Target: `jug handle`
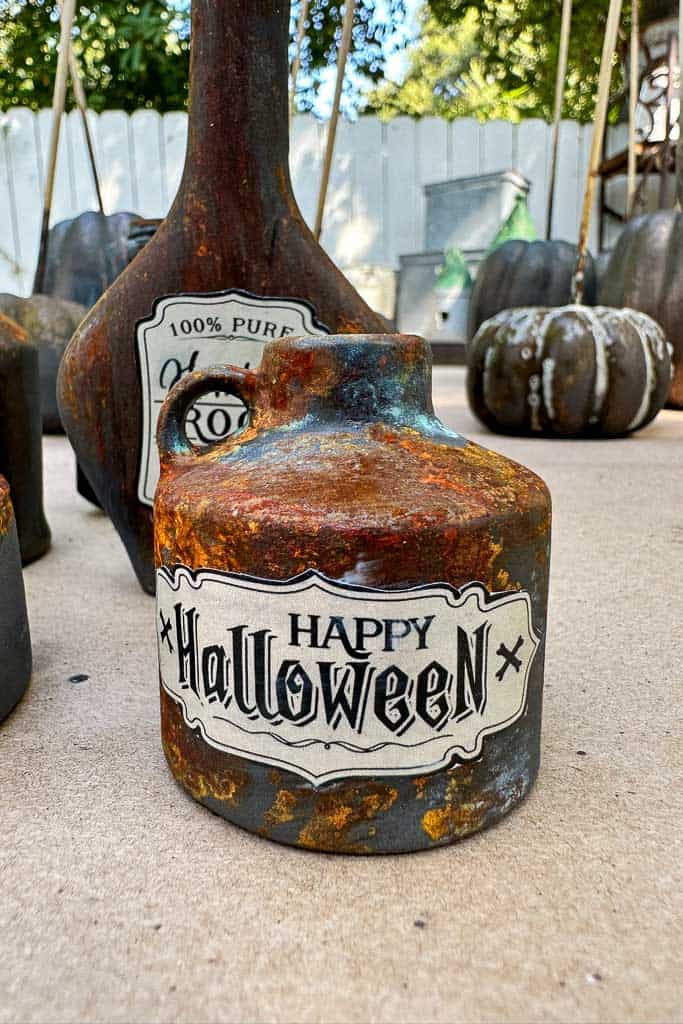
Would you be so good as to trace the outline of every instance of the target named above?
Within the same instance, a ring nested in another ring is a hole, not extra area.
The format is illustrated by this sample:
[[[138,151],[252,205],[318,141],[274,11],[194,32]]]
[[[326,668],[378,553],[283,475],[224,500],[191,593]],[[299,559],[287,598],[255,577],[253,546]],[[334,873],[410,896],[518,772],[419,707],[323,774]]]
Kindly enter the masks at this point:
[[[185,419],[190,408],[202,395],[217,391],[239,398],[252,414],[257,378],[257,373],[234,366],[224,365],[206,368],[186,375],[171,389],[160,411],[157,426],[157,441],[161,463],[189,456],[197,456],[205,453],[213,446],[199,447],[188,440],[185,428]],[[224,439],[215,443],[224,444]]]

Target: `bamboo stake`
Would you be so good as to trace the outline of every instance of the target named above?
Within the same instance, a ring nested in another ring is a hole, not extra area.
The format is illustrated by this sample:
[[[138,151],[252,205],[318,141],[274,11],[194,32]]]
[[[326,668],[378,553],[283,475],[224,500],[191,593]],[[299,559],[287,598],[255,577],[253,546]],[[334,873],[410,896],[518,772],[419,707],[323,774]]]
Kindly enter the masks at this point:
[[[633,216],[636,192],[637,157],[636,150],[636,115],[639,96],[639,0],[633,0],[630,43],[629,94],[629,120],[627,181],[627,192],[626,215],[627,220]]]
[[[295,111],[295,106],[296,86],[301,63],[301,53],[303,41],[305,34],[305,24],[308,13],[310,0],[301,0],[301,7],[298,21],[295,52],[291,70],[291,76],[290,99],[289,111],[290,125],[293,119]]]
[[[622,0],[610,0],[602,51],[592,139],[588,171],[581,218],[577,261],[572,284],[573,302],[580,305],[583,299],[585,266],[592,208],[605,129],[609,98],[613,56],[615,50]]]
[[[556,177],[558,145],[567,68],[572,8],[572,0],[562,0],[562,8],[561,27],[556,80],[554,112],[551,145],[546,224],[546,241],[551,238],[555,183]]]
[[[683,211],[683,66],[683,0],[679,4],[678,41],[679,87],[678,91],[679,99],[679,136],[676,149],[676,189],[679,208]]]
[[[335,144],[337,125],[340,111],[341,97],[347,59],[351,44],[353,23],[356,4],[354,0],[346,0],[341,42],[338,56],[336,84],[332,110],[328,129],[327,142],[317,208],[314,232],[315,238],[319,241],[321,235],[326,199]]]
[[[68,59],[71,35],[75,13],[76,0],[64,0],[61,17],[59,50],[53,98],[52,125],[44,198],[38,263],[34,284],[34,292],[40,294],[44,284],[46,258],[50,216],[54,186],[61,124],[65,103],[68,68]]]
[[[658,209],[666,209],[668,195],[666,165],[668,156],[672,123],[671,114],[672,102],[674,93],[673,82],[673,70],[677,60],[677,41],[675,32],[670,32],[668,38],[667,60],[668,74],[666,93],[666,119],[665,138],[660,148],[659,167],[660,171],[659,186],[659,196]]]
[[[75,99],[81,118],[98,205],[100,213],[105,214],[96,162],[94,148],[87,115],[87,101],[81,78],[79,64],[71,42],[69,46],[69,70]]]
[[[85,91],[83,87],[78,59],[73,46],[73,42],[70,38],[69,45],[69,72],[71,80],[76,104],[80,114],[98,205],[100,213],[104,215],[104,209],[96,163],[94,148],[87,115],[87,101]],[[63,9],[63,0],[59,0],[60,15]]]

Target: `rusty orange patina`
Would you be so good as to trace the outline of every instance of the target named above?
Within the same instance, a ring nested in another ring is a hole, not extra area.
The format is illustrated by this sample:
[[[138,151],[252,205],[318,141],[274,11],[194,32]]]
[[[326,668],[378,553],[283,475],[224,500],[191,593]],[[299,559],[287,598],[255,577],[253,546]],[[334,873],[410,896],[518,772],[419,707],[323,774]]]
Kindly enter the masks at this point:
[[[437,583],[461,589],[475,580],[490,592],[526,592],[541,645],[531,666],[524,713],[508,727],[486,737],[475,760],[454,759],[437,772],[340,779],[317,786],[297,773],[219,750],[185,719],[179,705],[162,686],[162,738],[172,772],[197,799],[232,821],[272,839],[318,850],[362,853],[400,851],[442,845],[494,822],[526,795],[538,771],[551,505],[546,487],[534,473],[447,431],[432,413],[429,352],[422,339],[382,336],[350,338],[287,339],[267,345],[258,373],[228,368],[193,374],[178,385],[163,410],[160,425],[161,477],[155,505],[155,551],[157,567],[240,574],[261,580],[289,581],[311,571],[383,592]],[[200,394],[220,387],[237,385],[253,412],[250,426],[234,438],[202,451],[188,446],[182,430],[183,413]]]

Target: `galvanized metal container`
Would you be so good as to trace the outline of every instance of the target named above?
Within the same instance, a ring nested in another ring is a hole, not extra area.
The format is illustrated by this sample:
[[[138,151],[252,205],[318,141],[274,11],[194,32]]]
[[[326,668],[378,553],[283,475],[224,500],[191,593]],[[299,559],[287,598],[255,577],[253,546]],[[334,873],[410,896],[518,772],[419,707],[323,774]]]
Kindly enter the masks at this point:
[[[162,734],[166,757],[177,780],[201,803],[238,825],[280,842],[320,850],[354,853],[399,852],[443,845],[494,823],[527,794],[538,772],[549,552],[550,498],[536,474],[445,429],[432,410],[429,347],[418,337],[368,336],[285,339],[267,344],[258,372],[225,366],[191,374],[177,385],[162,408],[158,432],[161,472],[154,509]],[[184,425],[187,411],[201,396],[221,391],[240,397],[252,410],[251,424],[240,434],[202,450],[188,441]]]
[[[449,180],[425,186],[426,204],[426,249],[442,251],[455,246],[469,250],[485,249],[490,245],[498,229],[511,213],[517,196],[528,194],[530,184],[523,176],[511,170],[497,172]]]
[[[443,252],[428,252],[401,256],[397,306],[397,327],[401,333],[417,333],[433,342],[448,342],[464,347],[467,342],[468,317],[472,287],[440,288],[439,281],[445,258]],[[473,277],[484,254],[482,250],[464,253],[468,266]]]
[[[32,663],[30,638],[16,525],[7,482],[0,476],[0,722],[9,714],[24,694],[30,680]]]

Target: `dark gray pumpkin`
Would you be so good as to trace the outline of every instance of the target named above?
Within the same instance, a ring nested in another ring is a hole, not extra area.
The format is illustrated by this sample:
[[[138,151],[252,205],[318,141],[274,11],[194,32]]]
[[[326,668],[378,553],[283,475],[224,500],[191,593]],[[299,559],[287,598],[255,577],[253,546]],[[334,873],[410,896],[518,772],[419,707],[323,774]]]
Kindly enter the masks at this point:
[[[56,387],[58,369],[65,348],[87,311],[84,307],[72,302],[51,296],[37,295],[25,298],[6,293],[0,295],[0,312],[11,318],[25,329],[30,340],[38,349],[40,372],[41,404],[43,433],[63,433],[57,404]]]
[[[129,248],[129,235],[131,223],[140,221],[139,215],[128,212],[105,215],[90,211],[70,220],[60,222],[50,230],[45,275],[42,292],[76,302],[90,308],[128,265],[131,255]]]
[[[683,214],[668,210],[640,216],[627,223],[620,236],[600,285],[600,302],[613,306],[625,306],[642,311],[658,321],[673,349],[674,373],[669,399],[671,405],[683,409]]]
[[[7,482],[0,476],[0,722],[6,717],[18,702],[27,688],[31,675],[32,659],[29,629],[16,524]]]
[[[670,348],[658,323],[637,311],[573,305],[560,308],[530,308],[503,311],[481,325],[468,350],[467,396],[474,414],[493,430],[503,433],[570,437],[623,435],[647,425],[665,404],[671,376]]]
[[[161,219],[153,218],[149,219],[139,218],[131,222],[129,229],[127,248],[128,260],[130,263],[136,256],[152,238],[162,223]]]
[[[577,246],[564,241],[533,241],[509,240],[489,254],[479,266],[470,301],[468,321],[468,337],[472,338],[482,323],[502,310],[530,306],[561,306],[572,302],[571,283],[578,255]],[[585,273],[584,304],[592,306],[596,299],[596,276],[592,258],[588,252]]]

